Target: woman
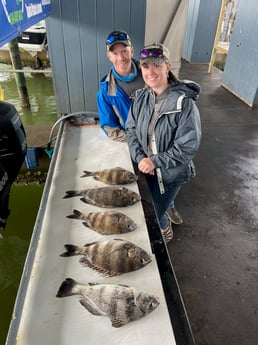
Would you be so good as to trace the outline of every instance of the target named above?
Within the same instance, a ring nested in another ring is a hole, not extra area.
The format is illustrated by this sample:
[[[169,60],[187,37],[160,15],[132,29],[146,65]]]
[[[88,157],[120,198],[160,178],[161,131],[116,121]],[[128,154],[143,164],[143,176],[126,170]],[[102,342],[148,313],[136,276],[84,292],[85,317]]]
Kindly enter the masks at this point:
[[[195,103],[200,91],[199,85],[193,82],[185,82],[177,80],[170,70],[171,66],[168,49],[163,44],[154,44],[144,47],[140,54],[140,64],[143,78],[147,87],[137,91],[136,96],[131,106],[126,124],[126,135],[132,159],[137,163],[140,171],[145,174],[148,182],[160,228],[165,242],[169,242],[173,236],[172,225],[167,211],[173,209],[175,214],[174,200],[182,185],[195,176],[195,169],[192,160],[196,154],[200,144],[201,136],[201,126],[199,112]]]

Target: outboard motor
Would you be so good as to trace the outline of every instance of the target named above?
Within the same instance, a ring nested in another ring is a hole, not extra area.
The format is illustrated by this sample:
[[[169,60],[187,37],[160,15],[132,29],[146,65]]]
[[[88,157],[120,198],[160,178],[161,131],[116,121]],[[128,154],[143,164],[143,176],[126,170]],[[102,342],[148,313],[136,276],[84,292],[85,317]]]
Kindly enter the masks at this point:
[[[26,134],[18,113],[15,107],[9,103],[0,100],[0,230],[4,229],[10,212],[9,207],[9,196],[11,187],[19,172],[26,155],[27,149]]]

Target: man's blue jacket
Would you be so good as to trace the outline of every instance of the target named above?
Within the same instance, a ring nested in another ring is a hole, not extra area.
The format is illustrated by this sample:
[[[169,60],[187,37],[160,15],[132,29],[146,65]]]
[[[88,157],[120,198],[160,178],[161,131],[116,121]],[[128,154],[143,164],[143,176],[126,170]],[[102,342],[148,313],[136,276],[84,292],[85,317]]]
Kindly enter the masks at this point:
[[[114,140],[125,141],[125,125],[132,100],[126,93],[117,83],[111,69],[110,72],[101,80],[100,85],[101,86],[97,94],[97,98],[98,110],[100,122],[100,126],[109,137]],[[139,72],[138,62],[134,61]]]

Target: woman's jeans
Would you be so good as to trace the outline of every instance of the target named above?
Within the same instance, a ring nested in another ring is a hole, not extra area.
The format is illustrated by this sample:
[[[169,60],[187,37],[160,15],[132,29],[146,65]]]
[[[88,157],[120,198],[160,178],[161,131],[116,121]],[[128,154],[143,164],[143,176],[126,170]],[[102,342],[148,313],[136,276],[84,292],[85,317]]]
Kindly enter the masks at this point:
[[[160,193],[160,191],[156,176],[148,175],[146,175],[146,177],[148,184],[152,197],[156,213],[157,218],[161,229],[166,229],[169,225],[169,219],[166,213],[167,209],[170,208],[174,206],[174,201],[181,187],[181,184],[172,184],[169,186],[167,186],[168,190],[163,194]]]

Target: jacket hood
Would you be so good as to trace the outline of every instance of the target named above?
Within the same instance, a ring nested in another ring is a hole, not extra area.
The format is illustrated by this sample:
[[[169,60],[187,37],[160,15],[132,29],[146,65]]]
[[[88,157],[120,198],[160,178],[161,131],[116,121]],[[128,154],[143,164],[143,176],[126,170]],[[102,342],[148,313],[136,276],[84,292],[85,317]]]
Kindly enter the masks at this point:
[[[186,95],[184,96],[191,98],[195,101],[196,101],[200,93],[201,89],[199,84],[193,81],[187,80],[178,80],[176,81],[172,81],[171,86],[171,90],[174,91],[180,92],[181,93]]]

